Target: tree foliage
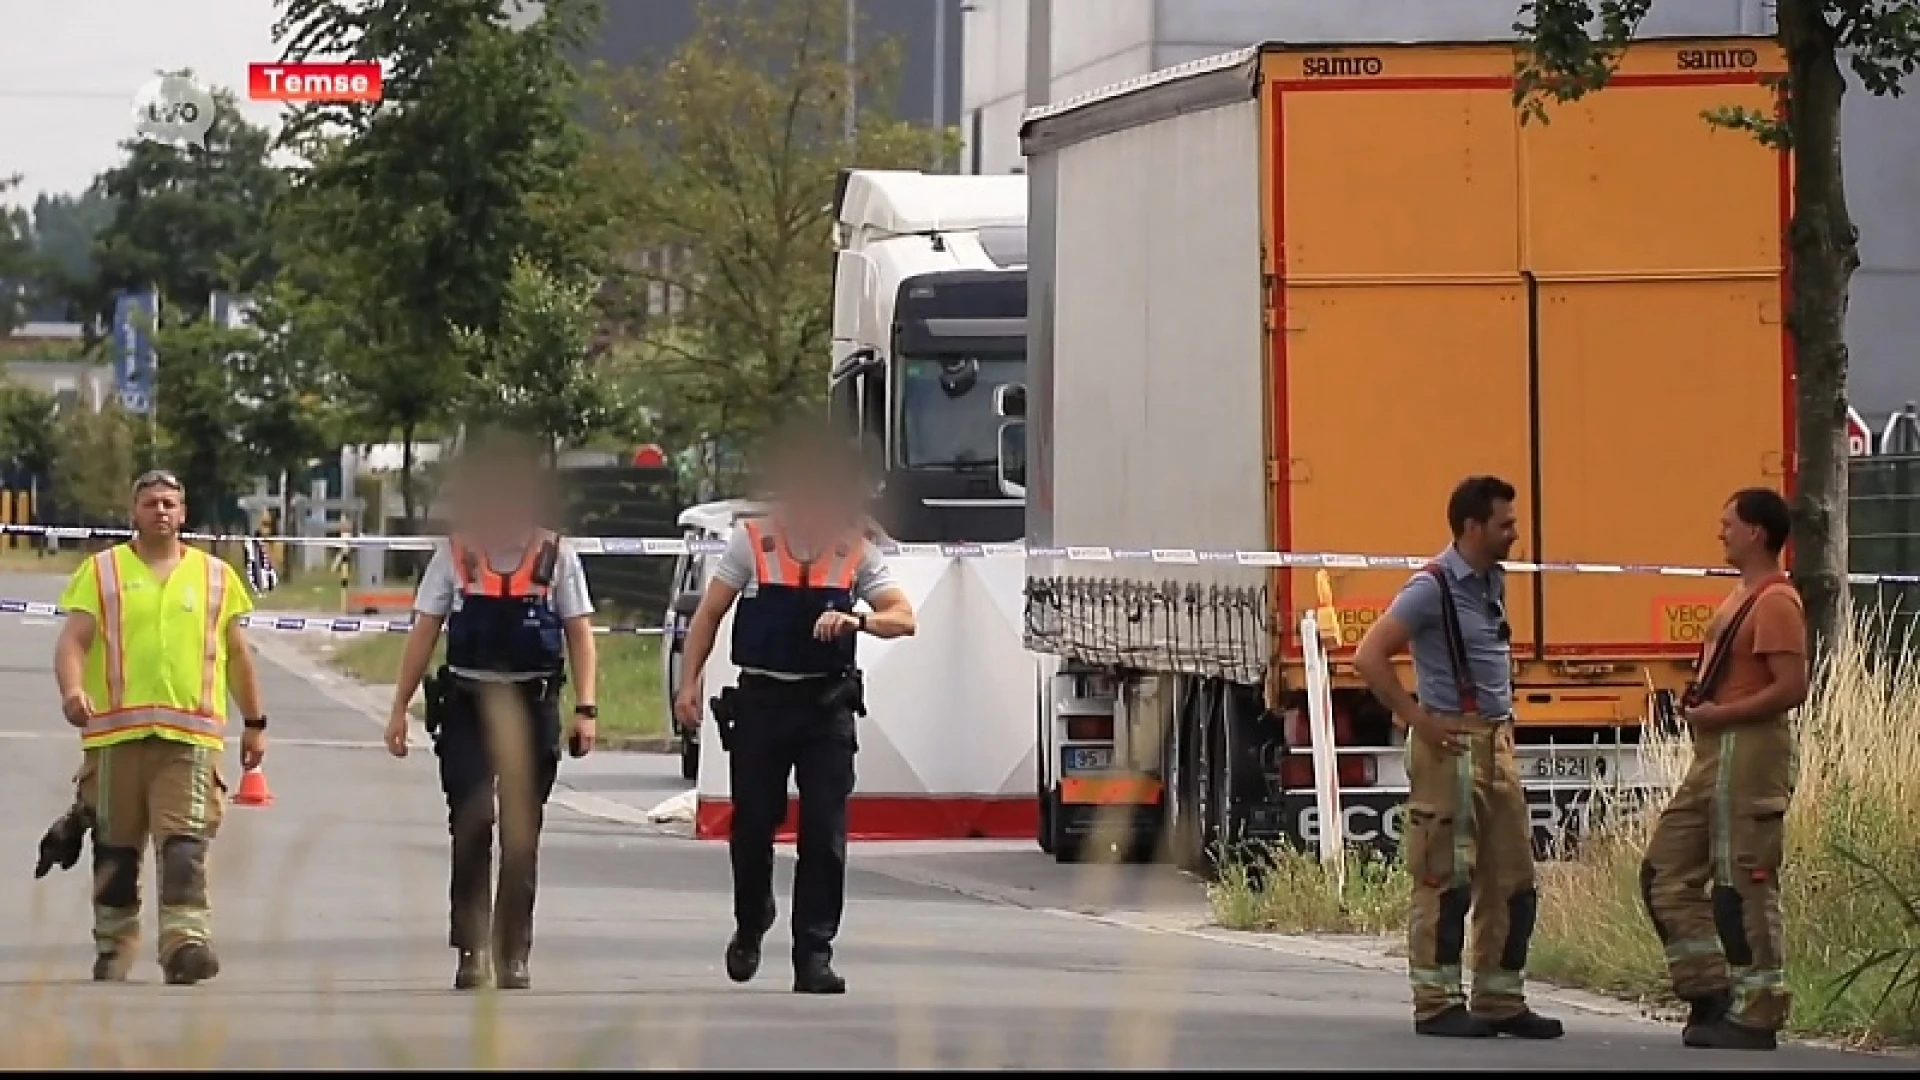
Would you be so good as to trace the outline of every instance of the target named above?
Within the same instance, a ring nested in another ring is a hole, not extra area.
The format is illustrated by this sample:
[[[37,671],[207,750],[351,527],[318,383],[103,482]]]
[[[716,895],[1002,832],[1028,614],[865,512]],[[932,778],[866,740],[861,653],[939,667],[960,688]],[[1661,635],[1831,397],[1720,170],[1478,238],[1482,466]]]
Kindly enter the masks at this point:
[[[492,333],[466,327],[456,330],[456,349],[466,361],[465,417],[469,426],[498,428],[537,438],[550,455],[567,445],[578,445],[590,435],[619,426],[625,416],[612,382],[597,373],[597,283],[590,279],[565,280],[524,256],[515,261],[499,325]]]
[[[0,456],[7,468],[37,477],[50,475],[58,441],[55,401],[51,396],[27,387],[0,384]]]
[[[1776,32],[1787,61],[1786,77],[1777,83],[1782,105],[1772,117],[1734,108],[1711,109],[1702,121],[1750,131],[1766,145],[1793,152],[1794,213],[1787,236],[1792,300],[1786,318],[1796,349],[1797,490],[1794,494],[1794,570],[1816,642],[1836,641],[1849,607],[1846,583],[1848,472],[1846,445],[1848,353],[1844,333],[1851,275],[1859,265],[1858,236],[1846,203],[1841,144],[1841,106],[1850,71],[1856,84],[1874,95],[1897,96],[1920,63],[1920,5],[1911,0],[1779,0],[1773,5]],[[1530,48],[1514,90],[1525,117],[1546,119],[1552,103],[1572,101],[1605,87],[1625,47],[1656,0],[1531,0],[1519,6],[1515,29]]]
[[[310,313],[330,320],[343,382],[365,422],[400,434],[406,458],[403,493],[412,516],[412,447],[423,430],[446,417],[466,384],[453,336],[457,326],[492,336],[499,328],[515,255],[522,252],[563,273],[592,269],[600,237],[577,167],[586,139],[576,115],[577,85],[569,51],[581,41],[594,9],[582,0],[549,0],[536,24],[517,30],[510,22],[518,0],[382,0],[352,5],[331,0],[280,0],[275,34],[285,60],[378,60],[384,64],[383,97],[379,103],[305,106],[291,116],[281,138],[313,161],[295,190],[283,222],[297,234],[299,287],[328,300]]]
[[[598,78],[604,140],[591,173],[611,197],[614,216],[628,228],[629,250],[611,280],[605,307],[626,334],[642,340],[640,382],[646,398],[673,412],[677,423],[733,442],[765,429],[781,412],[824,395],[831,332],[832,204],[838,172],[844,167],[915,168],[957,149],[957,134],[896,120],[889,113],[898,53],[891,45],[864,50],[854,75],[860,109],[854,142],[844,136],[848,72],[843,59],[845,19],[841,0],[778,0],[750,12],[704,6],[694,37],[663,62]],[[649,312],[664,302],[685,305],[664,319]]]
[[[158,356],[156,410],[159,458],[178,475],[193,498],[189,508],[195,524],[219,524],[253,463],[242,439],[243,406],[235,373],[235,358],[254,346],[257,337],[251,330],[220,327],[203,314],[162,312],[161,329],[153,336]]]
[[[30,286],[38,277],[29,216],[25,212],[0,203],[0,336],[4,336],[26,321],[33,294]],[[0,198],[9,194],[19,183],[18,176],[0,176]]]
[[[205,149],[137,139],[124,143],[125,161],[96,178],[96,188],[111,206],[111,217],[95,234],[92,251],[94,278],[75,297],[79,315],[110,318],[115,290],[158,287],[166,308],[205,312],[215,291],[248,292],[271,278],[275,270],[268,224],[269,210],[286,186],[285,174],[269,162],[269,134],[245,122],[229,91],[215,90],[215,119]]]
[[[83,316],[81,299],[90,292],[97,275],[93,254],[94,239],[113,217],[114,206],[97,183],[78,195],[39,195],[32,208],[32,225],[35,249],[42,262],[40,273],[44,284],[40,312],[45,319],[78,318]]]
[[[86,525],[124,522],[129,504],[130,484],[139,465],[143,441],[138,430],[145,426],[109,399],[98,412],[84,407],[61,413],[51,468],[54,495],[64,517]]]

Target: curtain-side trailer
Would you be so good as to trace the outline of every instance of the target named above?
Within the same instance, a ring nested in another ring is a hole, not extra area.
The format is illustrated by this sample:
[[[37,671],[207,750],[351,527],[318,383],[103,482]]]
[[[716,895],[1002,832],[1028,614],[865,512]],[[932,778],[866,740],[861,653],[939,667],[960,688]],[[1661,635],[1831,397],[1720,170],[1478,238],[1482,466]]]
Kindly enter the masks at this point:
[[[1401,735],[1350,669],[1352,648],[1410,573],[1350,556],[1428,557],[1446,546],[1445,497],[1462,476],[1493,472],[1517,486],[1523,533],[1515,560],[1698,567],[1719,564],[1715,517],[1736,488],[1792,485],[1792,356],[1784,322],[1783,226],[1791,205],[1787,158],[1702,117],[1718,107],[1772,110],[1782,60],[1770,39],[1640,41],[1627,51],[1609,88],[1525,124],[1514,104],[1512,44],[1261,45],[1029,112],[1021,133],[1029,174],[1029,377],[1020,412],[1027,502],[1029,647],[1038,653],[1040,845],[1066,861],[1100,848],[1162,845],[1183,863],[1250,839],[1312,842],[1318,833],[1299,620],[1330,591],[1332,716],[1344,835],[1392,847],[1406,790]],[[1597,790],[1646,787],[1638,743],[1647,723],[1666,722],[1724,580],[1645,573],[1544,572],[1510,577],[1518,751],[1541,842],[1579,826]]]

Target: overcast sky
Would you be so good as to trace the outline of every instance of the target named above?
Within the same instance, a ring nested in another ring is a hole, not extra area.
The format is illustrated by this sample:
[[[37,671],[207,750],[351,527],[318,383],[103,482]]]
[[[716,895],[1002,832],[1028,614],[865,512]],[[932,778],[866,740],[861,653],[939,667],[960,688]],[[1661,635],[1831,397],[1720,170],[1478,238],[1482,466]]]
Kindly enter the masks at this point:
[[[71,193],[83,190],[95,175],[120,161],[119,142],[131,135],[133,94],[158,70],[190,67],[204,83],[228,87],[238,95],[250,122],[271,125],[281,109],[277,104],[251,104],[244,100],[247,63],[277,59],[270,32],[275,15],[272,0],[5,0],[0,3],[0,175],[22,174],[22,185],[9,201],[28,204],[40,192]]]

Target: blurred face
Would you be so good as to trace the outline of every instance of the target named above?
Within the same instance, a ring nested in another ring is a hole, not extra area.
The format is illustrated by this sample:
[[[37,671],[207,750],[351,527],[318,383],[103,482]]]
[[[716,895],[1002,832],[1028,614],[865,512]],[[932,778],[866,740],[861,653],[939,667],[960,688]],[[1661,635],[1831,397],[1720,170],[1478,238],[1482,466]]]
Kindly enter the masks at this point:
[[[1476,553],[1485,558],[1498,561],[1507,559],[1518,538],[1517,517],[1513,504],[1508,501],[1494,501],[1492,511],[1486,523],[1468,521],[1460,542],[1463,551]]]
[[[1720,519],[1719,538],[1722,544],[1726,561],[1731,565],[1740,566],[1765,551],[1765,538],[1763,529],[1740,520],[1733,503],[1729,502],[1723,509]]]
[[[835,466],[805,458],[784,462],[774,477],[775,491],[789,520],[800,528],[823,532],[842,532],[852,523],[861,520],[864,510],[863,494],[856,479],[842,474]]]
[[[527,463],[502,460],[469,465],[455,482],[450,508],[457,528],[482,532],[499,532],[523,529],[539,520],[545,492],[543,480],[537,468]]]
[[[172,537],[178,535],[184,521],[185,495],[176,485],[161,481],[153,481],[137,488],[134,496],[132,517],[135,531],[144,536]]]

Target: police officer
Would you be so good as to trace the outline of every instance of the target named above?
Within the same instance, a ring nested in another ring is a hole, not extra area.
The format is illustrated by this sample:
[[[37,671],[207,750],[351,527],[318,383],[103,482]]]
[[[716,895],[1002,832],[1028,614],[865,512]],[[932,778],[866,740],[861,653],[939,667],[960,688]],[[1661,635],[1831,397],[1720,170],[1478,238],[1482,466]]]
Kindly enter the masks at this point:
[[[1531,824],[1514,757],[1510,638],[1503,561],[1518,537],[1514,487],[1494,476],[1473,476],[1456,486],[1446,509],[1454,542],[1408,583],[1359,644],[1353,667],[1406,731],[1410,790],[1404,843],[1413,884],[1408,955],[1417,1033],[1428,1036],[1551,1039],[1563,1035],[1562,1022],[1532,1012],[1524,997],[1524,969],[1537,911]],[[1411,644],[1419,701],[1407,695],[1390,659]],[[1472,1002],[1461,991],[1468,918],[1472,923]]]
[[[746,520],[734,532],[689,630],[675,710],[684,725],[701,723],[703,674],[721,621],[735,604],[731,659],[740,672],[738,688],[723,693],[715,710],[723,745],[728,748],[733,814],[729,845],[733,873],[735,930],[724,955],[728,976],[743,983],[758,973],[763,938],[775,920],[772,886],[774,833],[786,816],[788,775],[793,773],[799,794],[798,863],[794,885],[792,925],[795,992],[838,994],[847,986],[829,963],[843,909],[848,801],[855,785],[856,713],[865,713],[855,655],[858,634],[894,639],[915,633],[915,615],[905,592],[896,585],[879,551],[867,538],[860,459],[854,449],[815,427],[797,427],[775,443],[771,456],[773,501],[768,517]]]
[[[1720,535],[1728,563],[1741,572],[1741,585],[1722,605],[1708,627],[1708,641],[1682,707],[1694,743],[1687,773],[1659,817],[1641,868],[1642,889],[1655,931],[1663,943],[1675,993],[1691,1007],[1682,1042],[1696,1048],[1773,1050],[1791,1002],[1784,980],[1778,877],[1783,857],[1785,820],[1793,785],[1794,738],[1788,714],[1805,702],[1809,688],[1808,635],[1801,599],[1779,565],[1789,534],[1789,506],[1779,493],[1758,487],[1737,492],[1722,510]]]
[[[453,476],[453,537],[435,553],[421,578],[386,735],[389,751],[398,758],[407,754],[408,706],[424,675],[443,626],[447,633],[446,665],[426,681],[427,725],[434,737],[451,836],[450,945],[458,951],[455,989],[481,988],[492,973],[501,989],[527,989],[537,875],[537,850],[546,804],[556,779],[562,732],[559,702],[568,657],[575,689],[570,748],[575,757],[590,751],[595,731],[596,653],[589,617],[593,611],[579,557],[554,534],[538,527],[544,478],[534,458],[511,443],[471,451]],[[500,824],[500,867],[497,906],[491,879],[495,818]]]

